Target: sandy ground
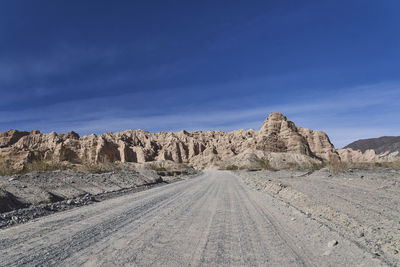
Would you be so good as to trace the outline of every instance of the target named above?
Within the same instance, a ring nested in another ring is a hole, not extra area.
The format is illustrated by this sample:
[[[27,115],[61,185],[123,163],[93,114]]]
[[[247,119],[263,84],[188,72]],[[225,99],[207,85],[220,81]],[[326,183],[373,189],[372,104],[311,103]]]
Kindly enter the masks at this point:
[[[108,192],[156,183],[160,176],[154,171],[143,168],[136,170],[128,170],[103,173],[85,173],[72,170],[45,172],[34,172],[26,174],[7,176],[0,176],[0,191],[3,192],[3,196],[0,194],[0,203],[4,206],[0,207],[0,212],[4,212],[21,207],[45,203],[49,203],[65,199],[70,199],[88,194],[95,195]]]
[[[240,177],[230,172],[218,171],[208,171],[199,177],[134,194],[127,195],[52,215],[6,229],[0,230],[0,266],[40,265],[55,266],[74,266],[78,265],[95,266],[233,266],[379,266],[388,264],[382,257],[376,256],[335,229],[314,219],[298,209],[273,195],[261,190],[257,191],[253,181],[257,175],[252,174],[246,178]]]
[[[309,175],[287,171],[273,172],[238,172],[244,181],[252,187],[278,199],[297,209],[319,223],[323,224],[368,252],[380,258],[388,264],[399,266],[400,259],[400,175],[398,171],[384,169],[372,170],[357,170],[349,171],[336,175],[331,174],[328,170],[324,169]]]
[[[34,172],[22,175],[4,176],[0,176],[0,229],[22,223],[58,212],[75,208],[124,195],[130,194],[146,190],[185,179],[190,179],[202,173],[191,168],[183,171],[172,171],[170,176],[165,176],[165,172],[160,173],[146,168],[139,168],[136,170],[121,170],[103,173],[84,173],[72,170],[43,172]]]

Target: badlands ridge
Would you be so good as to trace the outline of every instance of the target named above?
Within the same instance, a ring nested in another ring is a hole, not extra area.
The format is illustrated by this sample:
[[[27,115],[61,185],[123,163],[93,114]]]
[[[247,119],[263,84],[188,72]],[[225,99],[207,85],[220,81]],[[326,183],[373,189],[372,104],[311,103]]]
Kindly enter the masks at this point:
[[[229,132],[215,131],[200,131],[190,132],[184,131],[168,133],[166,132],[152,133],[142,130],[128,130],[121,132],[92,135],[81,137],[75,132],[64,134],[51,133],[45,134],[35,130],[31,132],[12,130],[0,133],[0,158],[11,164],[13,168],[22,169],[25,164],[37,160],[41,160],[79,164],[93,163],[128,162],[142,163],[156,161],[170,161],[187,164],[198,168],[235,166],[252,168],[259,164],[261,159],[266,160],[271,167],[278,168],[289,167],[294,164],[306,166],[323,162],[342,161],[354,162],[384,160],[373,151],[369,150],[364,153],[350,149],[336,150],[325,133],[296,126],[283,115],[279,113],[271,113],[262,125],[260,130],[237,130]]]

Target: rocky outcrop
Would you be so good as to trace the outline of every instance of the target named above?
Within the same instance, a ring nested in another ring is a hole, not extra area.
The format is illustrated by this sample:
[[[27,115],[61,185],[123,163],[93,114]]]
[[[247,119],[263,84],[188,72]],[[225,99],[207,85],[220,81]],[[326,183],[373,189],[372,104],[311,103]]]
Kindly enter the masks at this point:
[[[0,148],[5,147],[11,146],[11,145],[15,144],[18,140],[24,136],[29,135],[29,132],[13,130],[11,130],[4,132],[0,133]]]
[[[365,139],[358,140],[346,146],[342,149],[337,150],[341,157],[343,162],[356,163],[362,163],[385,162],[389,162],[400,161],[400,136],[384,136],[384,137]]]
[[[399,161],[400,159],[400,153],[399,151],[391,152],[388,151],[378,154],[373,149],[369,149],[364,152],[363,152],[359,150],[354,150],[350,148],[345,148],[343,149],[339,149],[337,150],[340,156],[340,157],[343,162],[354,163],[365,163],[388,162]]]
[[[323,131],[316,131],[300,127],[296,127],[294,123],[290,121],[288,121],[286,117],[279,113],[271,113],[269,117],[265,121],[261,128],[259,138],[266,141],[261,144],[265,144],[266,151],[277,152],[292,152],[319,158],[326,161],[340,160],[338,154],[330,141],[328,136]]]
[[[311,156],[313,154],[307,141],[305,137],[301,135],[294,123],[290,121],[288,121],[286,117],[279,113],[271,113],[269,117],[265,121],[261,127],[259,135],[259,139],[262,145],[264,145],[264,150],[274,152],[292,152]]]
[[[326,161],[339,161],[340,159],[336,150],[335,149],[326,133],[322,131],[318,131],[300,127],[297,128],[299,132],[306,140],[312,152],[318,157]]]
[[[264,122],[260,130],[236,130],[231,132],[213,131],[203,131],[187,132],[188,131],[151,133],[141,130],[130,130],[114,133],[106,133],[98,136],[94,134],[82,137],[73,132],[65,134],[58,134],[54,132],[47,134],[41,133],[37,130],[29,133],[12,130],[0,134],[0,157],[11,158],[13,163],[19,166],[36,159],[44,159],[59,162],[63,161],[80,164],[88,163],[125,162],[133,162],[142,163],[152,161],[168,160],[178,163],[183,163],[199,167],[206,167],[216,165],[234,158],[241,159],[240,155],[244,153],[247,159],[255,160],[271,153],[278,153],[299,154],[307,157],[326,161],[339,160],[339,156],[326,134],[320,131],[315,131],[299,127],[279,113],[272,113]]]

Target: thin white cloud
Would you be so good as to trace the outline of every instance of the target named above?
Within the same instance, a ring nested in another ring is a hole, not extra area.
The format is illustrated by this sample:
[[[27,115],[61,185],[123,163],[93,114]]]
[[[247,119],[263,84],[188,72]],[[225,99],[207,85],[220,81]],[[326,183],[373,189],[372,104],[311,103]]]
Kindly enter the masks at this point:
[[[199,106],[194,108],[189,112],[177,109],[161,115],[152,115],[146,110],[139,112],[133,106],[127,111],[126,99],[145,98],[145,92],[105,98],[103,97],[61,103],[43,108],[13,112],[0,112],[0,123],[6,125],[11,122],[22,121],[19,125],[25,129],[39,128],[38,124],[42,126],[41,130],[63,132],[74,130],[82,134],[98,133],[131,129],[143,129],[151,131],[190,130],[232,130],[240,128],[253,128],[258,129],[267,115],[271,112],[281,112],[298,125],[326,131],[335,145],[339,147],[357,139],[385,135],[399,135],[400,129],[393,125],[400,125],[400,119],[392,114],[399,114],[400,106],[396,110],[397,101],[400,97],[400,88],[396,83],[362,86],[340,90],[340,94],[334,94],[312,99],[312,103],[306,101],[253,107],[242,107],[238,109],[211,108]],[[375,111],[377,106],[382,108],[389,107],[396,109],[389,113],[376,113],[373,117],[363,116],[363,111],[367,112],[373,106]],[[380,121],[388,121],[386,127],[376,124]],[[374,121],[376,125],[371,125],[370,121]],[[362,111],[354,114],[354,110]],[[126,103],[121,106],[117,103]]]

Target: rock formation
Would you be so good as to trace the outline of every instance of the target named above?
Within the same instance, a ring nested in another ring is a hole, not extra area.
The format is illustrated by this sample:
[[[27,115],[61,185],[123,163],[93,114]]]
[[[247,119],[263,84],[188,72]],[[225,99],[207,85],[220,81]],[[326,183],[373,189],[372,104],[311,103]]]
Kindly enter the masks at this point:
[[[365,139],[358,140],[346,146],[342,149],[337,150],[343,162],[358,163],[389,162],[400,161],[400,136],[384,136],[384,137]]]
[[[20,168],[26,163],[39,159],[80,164],[90,163],[125,162],[134,162],[141,163],[153,161],[169,160],[178,163],[183,163],[199,167],[204,167],[217,165],[235,158],[239,160],[245,158],[256,160],[274,153],[286,153],[286,155],[302,155],[302,157],[292,157],[297,161],[306,157],[317,161],[321,160],[325,161],[340,160],[339,156],[325,132],[311,130],[295,126],[295,124],[279,113],[271,113],[269,117],[265,120],[260,130],[237,130],[229,132],[216,131],[174,132],[168,132],[151,133],[141,130],[128,130],[121,132],[92,135],[81,137],[76,133],[58,134],[54,132],[45,134],[38,131],[26,132],[11,130],[0,134],[0,157]],[[280,156],[280,160],[286,160]]]
[[[342,149],[337,150],[339,154],[341,159],[343,162],[354,163],[365,163],[382,162],[386,162],[399,161],[400,159],[400,152],[396,151],[392,152],[388,151],[378,154],[373,149],[369,149],[364,152],[363,152],[359,150],[354,150],[350,148],[346,148]]]

